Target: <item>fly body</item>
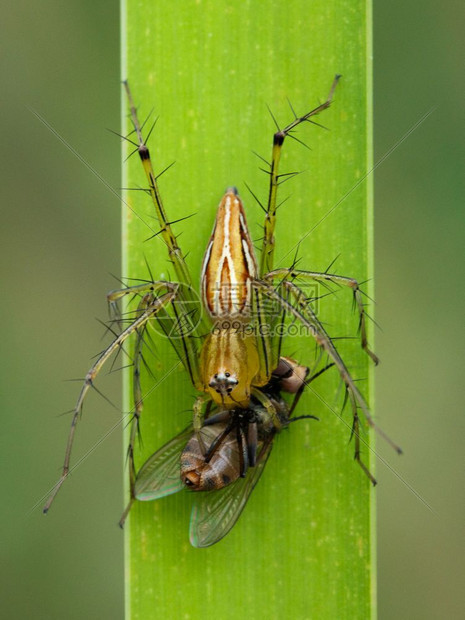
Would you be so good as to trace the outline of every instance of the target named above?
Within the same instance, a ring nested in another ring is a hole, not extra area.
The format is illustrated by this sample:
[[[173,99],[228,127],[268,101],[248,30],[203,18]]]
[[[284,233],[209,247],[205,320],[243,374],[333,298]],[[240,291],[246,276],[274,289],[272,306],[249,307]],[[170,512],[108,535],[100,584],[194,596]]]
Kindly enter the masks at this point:
[[[253,398],[249,407],[217,412],[205,420],[199,433],[194,432],[192,425],[163,446],[146,461],[139,471],[135,483],[135,498],[144,501],[154,500],[185,489],[195,492],[190,527],[190,540],[194,547],[208,547],[222,539],[232,528],[239,518],[268,461],[276,434],[295,420],[314,416],[291,417],[302,385],[295,389],[290,376],[307,377],[309,370],[290,358],[282,358],[269,384],[260,391],[261,397],[272,404],[278,415],[278,424],[260,400]],[[282,397],[282,391],[288,390],[296,395],[291,407]],[[327,370],[329,366],[306,379],[308,383]]]
[[[244,460],[243,452],[240,452],[240,444],[237,433],[244,434],[239,426],[236,433],[232,432],[227,421],[219,422],[205,426],[201,429],[202,445],[199,440],[199,435],[194,432],[180,456],[180,473],[181,481],[189,488],[194,491],[205,491],[218,490],[237,480],[241,474],[241,459]],[[209,450],[213,453],[207,456],[203,451],[204,444],[210,446]],[[221,444],[221,449],[213,450],[216,444],[225,436]],[[241,436],[240,440],[245,439]]]

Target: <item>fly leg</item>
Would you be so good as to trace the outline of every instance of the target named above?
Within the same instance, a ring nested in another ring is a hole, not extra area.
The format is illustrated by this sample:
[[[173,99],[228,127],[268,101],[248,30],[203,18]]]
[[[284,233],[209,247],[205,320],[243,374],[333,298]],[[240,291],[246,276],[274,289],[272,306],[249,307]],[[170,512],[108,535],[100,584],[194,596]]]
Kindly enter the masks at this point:
[[[295,410],[305,387],[334,365],[333,363],[327,365],[315,374],[311,373],[309,378],[310,368],[302,365],[290,358],[286,357],[281,357],[278,365],[272,374],[272,380],[273,384],[277,384],[281,390],[294,395],[291,406],[288,413],[288,417],[291,418],[294,410]]]
[[[74,409],[71,425],[68,437],[64,463],[61,477],[54,487],[43,509],[44,514],[48,511],[56,495],[69,474],[70,468],[70,460],[73,442],[77,423],[81,413],[84,400],[96,377],[105,363],[111,356],[115,352],[120,349],[121,345],[134,333],[144,325],[150,319],[155,316],[162,309],[172,302],[177,293],[177,287],[173,284],[173,290],[155,299],[152,304],[123,331],[102,353],[90,369],[87,374]]]
[[[257,422],[248,422],[247,433],[247,445],[248,459],[250,467],[255,467],[257,458],[258,438],[258,433]]]
[[[311,374],[307,380],[308,372],[303,379],[298,375],[297,379],[302,382],[299,388],[295,393],[295,396],[292,402],[289,412],[289,418],[291,418],[293,413],[296,408],[306,386],[307,386],[318,377],[330,368],[334,366],[334,363],[328,364],[318,372],[315,374]]]
[[[286,137],[301,123],[310,120],[310,118],[318,114],[330,106],[336,86],[341,76],[336,75],[327,98],[325,102],[301,117],[296,117],[294,121],[285,128],[274,133],[272,155],[269,173],[270,177],[268,200],[264,228],[264,234],[260,260],[260,277],[273,269],[273,262],[275,245],[274,232],[276,223],[277,199],[278,185],[290,175],[279,175],[279,166],[283,144]]]
[[[228,423],[224,430],[213,440],[208,449],[204,454],[204,459],[205,463],[210,462],[212,458],[217,451],[224,442],[230,433],[231,433],[236,422],[231,416],[228,411]]]
[[[236,430],[236,439],[238,447],[239,456],[240,464],[240,477],[243,478],[245,477],[249,466],[248,452],[248,448],[247,439],[241,424],[238,424]]]

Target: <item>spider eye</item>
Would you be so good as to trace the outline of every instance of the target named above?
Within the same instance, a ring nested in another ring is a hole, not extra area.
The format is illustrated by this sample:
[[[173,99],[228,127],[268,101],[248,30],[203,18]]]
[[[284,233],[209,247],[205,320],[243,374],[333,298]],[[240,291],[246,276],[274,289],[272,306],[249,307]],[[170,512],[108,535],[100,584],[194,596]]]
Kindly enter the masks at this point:
[[[225,372],[225,376],[228,377],[230,377],[230,373],[229,372]]]

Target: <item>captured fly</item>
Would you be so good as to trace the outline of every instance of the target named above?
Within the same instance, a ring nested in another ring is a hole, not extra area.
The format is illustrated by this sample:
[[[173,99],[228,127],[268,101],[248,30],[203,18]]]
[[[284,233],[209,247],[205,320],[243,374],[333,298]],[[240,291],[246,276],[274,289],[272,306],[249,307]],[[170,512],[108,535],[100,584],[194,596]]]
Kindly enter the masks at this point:
[[[135,498],[142,501],[155,500],[187,488],[195,493],[190,525],[190,542],[195,547],[208,547],[222,539],[232,528],[239,518],[253,490],[260,478],[271,452],[275,435],[293,421],[314,416],[291,417],[303,387],[326,370],[328,366],[303,382],[308,373],[308,369],[287,358],[281,358],[272,380],[263,390],[263,396],[270,401],[278,415],[279,424],[267,408],[257,399],[252,399],[249,407],[244,409],[224,410],[214,414],[205,421],[199,433],[195,433],[192,424],[153,454],[139,470],[135,483]],[[287,391],[297,394],[291,406],[282,398],[280,391]]]

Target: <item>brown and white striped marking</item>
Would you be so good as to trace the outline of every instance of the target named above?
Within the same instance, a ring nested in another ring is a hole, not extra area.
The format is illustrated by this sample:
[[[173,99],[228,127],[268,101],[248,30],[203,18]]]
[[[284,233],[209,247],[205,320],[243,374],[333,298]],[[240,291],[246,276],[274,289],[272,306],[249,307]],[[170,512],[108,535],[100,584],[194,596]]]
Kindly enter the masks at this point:
[[[203,303],[212,317],[224,318],[246,316],[250,314],[252,303],[252,279],[257,278],[257,266],[252,243],[248,230],[243,206],[235,188],[229,188],[223,197],[218,208],[214,229],[204,257],[201,276],[201,284]]]

